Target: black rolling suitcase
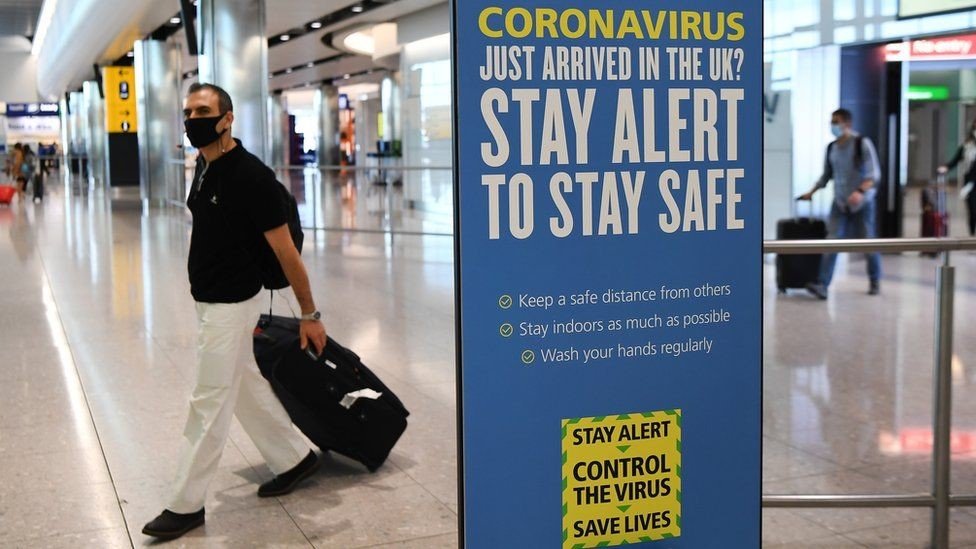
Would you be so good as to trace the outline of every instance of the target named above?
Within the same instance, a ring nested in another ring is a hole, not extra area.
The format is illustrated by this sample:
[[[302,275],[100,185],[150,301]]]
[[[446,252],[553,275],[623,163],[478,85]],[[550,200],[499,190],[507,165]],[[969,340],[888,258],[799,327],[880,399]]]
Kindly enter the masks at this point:
[[[776,258],[776,270],[777,286],[780,292],[784,293],[789,289],[805,288],[809,283],[817,283],[822,259],[821,254],[785,255],[779,254]],[[781,220],[777,224],[777,240],[804,240],[825,239],[827,235],[826,223],[822,220],[811,217],[799,217]]]
[[[370,471],[376,471],[384,462],[406,428],[409,413],[397,396],[374,374],[364,365],[356,354],[342,346],[330,337],[322,355],[318,359],[299,348],[299,319],[262,315],[254,334],[254,354],[262,374],[268,380],[296,426],[323,451],[333,451],[363,463]]]
[[[33,199],[36,201],[42,201],[44,196],[44,176],[43,172],[40,172],[34,176],[33,181]]]

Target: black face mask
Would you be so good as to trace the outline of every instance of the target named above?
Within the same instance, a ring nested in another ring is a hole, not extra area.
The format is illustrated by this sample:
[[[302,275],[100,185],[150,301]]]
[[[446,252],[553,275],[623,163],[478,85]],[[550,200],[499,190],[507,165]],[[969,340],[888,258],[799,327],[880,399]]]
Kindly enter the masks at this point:
[[[216,142],[227,130],[225,129],[217,133],[216,126],[225,115],[220,115],[213,117],[190,118],[184,119],[185,132],[191,144],[196,148],[201,148]]]

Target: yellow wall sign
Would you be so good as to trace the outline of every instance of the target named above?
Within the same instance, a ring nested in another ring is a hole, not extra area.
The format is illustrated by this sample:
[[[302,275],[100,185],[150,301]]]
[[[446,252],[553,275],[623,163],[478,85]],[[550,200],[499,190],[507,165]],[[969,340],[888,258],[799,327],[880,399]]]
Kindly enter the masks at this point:
[[[680,536],[681,528],[681,410],[669,410],[657,412],[562,420],[563,531],[563,549],[591,549],[663,540]]]
[[[135,72],[133,67],[117,66],[104,67],[103,80],[106,108],[106,128],[109,133],[136,133],[138,128],[137,122],[135,82]]]

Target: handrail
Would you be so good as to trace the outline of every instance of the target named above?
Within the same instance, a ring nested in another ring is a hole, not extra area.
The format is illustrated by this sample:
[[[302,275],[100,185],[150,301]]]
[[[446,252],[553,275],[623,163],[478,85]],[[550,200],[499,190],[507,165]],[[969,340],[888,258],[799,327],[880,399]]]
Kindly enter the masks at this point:
[[[452,171],[454,167],[448,166],[411,166],[389,165],[385,166],[353,165],[348,165],[344,166],[338,165],[270,165],[271,168],[277,170],[299,170],[312,169],[320,171],[372,171],[380,169],[391,171]],[[181,159],[169,159],[164,162],[171,164],[185,165],[185,160]]]
[[[290,170],[315,169],[322,171],[338,171],[342,170],[351,171],[371,171],[380,169],[390,171],[452,171],[454,167],[448,166],[404,166],[393,164],[388,165],[349,165],[345,166],[337,165],[271,165],[271,169]]]
[[[915,494],[891,495],[831,494],[805,495],[763,495],[762,506],[768,508],[875,508],[908,507],[915,508],[924,507],[935,508],[937,499],[931,494],[923,493]],[[976,495],[950,495],[948,504],[953,507],[976,506]]]
[[[63,158],[65,156],[74,156],[72,155],[63,155],[59,153],[52,155],[39,155],[35,153],[35,158],[40,160],[59,159]],[[0,158],[6,158],[12,155],[8,150],[7,152],[0,152]]]
[[[862,253],[873,252],[887,253],[906,252],[919,252],[932,253],[967,250],[976,250],[976,238],[889,238],[887,239],[836,239],[814,240],[780,240],[764,241],[763,246],[764,253],[772,253],[788,255],[813,254],[845,252],[858,252]]]

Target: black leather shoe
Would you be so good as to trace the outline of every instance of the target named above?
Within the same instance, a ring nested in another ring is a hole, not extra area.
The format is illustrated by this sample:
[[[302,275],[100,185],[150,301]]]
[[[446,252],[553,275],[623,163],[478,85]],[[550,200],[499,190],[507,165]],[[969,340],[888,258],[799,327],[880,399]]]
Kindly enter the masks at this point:
[[[285,495],[291,493],[301,481],[310,476],[316,471],[319,465],[318,459],[314,451],[310,451],[308,455],[300,463],[290,470],[261,485],[258,491],[258,497],[273,497]]]
[[[205,520],[205,510],[203,508],[197,512],[188,514],[180,514],[165,510],[157,517],[145,525],[142,531],[143,534],[161,539],[168,540],[175,539],[204,524]]]
[[[880,282],[876,280],[872,280],[870,283],[868,294],[874,296],[880,295]]]

